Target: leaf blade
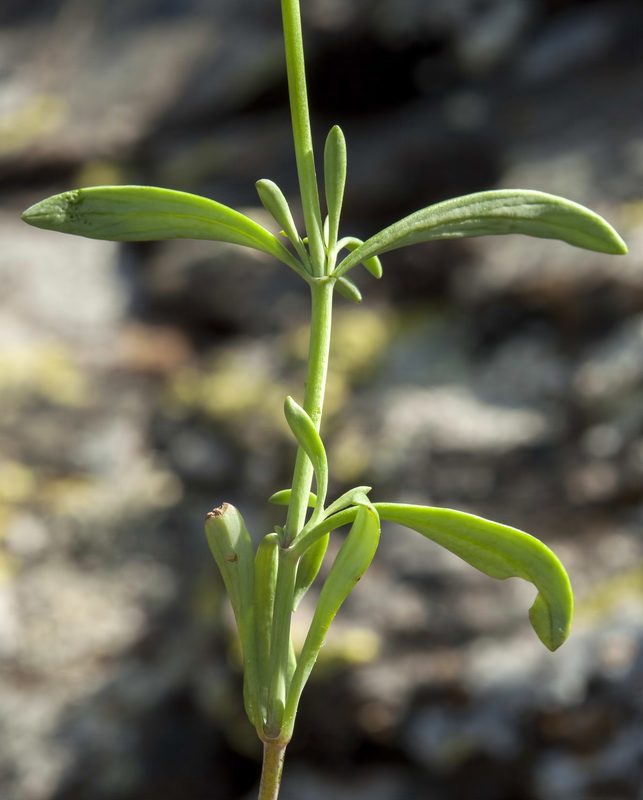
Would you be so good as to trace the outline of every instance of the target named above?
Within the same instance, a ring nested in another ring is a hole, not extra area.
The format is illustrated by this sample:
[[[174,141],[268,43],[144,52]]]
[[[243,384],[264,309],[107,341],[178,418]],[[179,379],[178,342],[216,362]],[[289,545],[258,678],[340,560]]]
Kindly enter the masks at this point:
[[[341,212],[343,201],[346,181],[347,167],[347,154],[345,137],[340,127],[336,125],[330,130],[326,140],[324,152],[324,172],[325,192],[328,214],[328,249],[332,252],[337,241]]]
[[[558,239],[574,246],[609,254],[626,254],[628,248],[614,228],[595,212],[564,198],[538,191],[510,189],[476,193],[441,202],[415,212],[376,234],[356,249],[339,264],[334,274],[340,276],[357,264],[376,255],[416,243],[433,240],[519,233],[540,238]]]
[[[317,488],[316,510],[323,508],[326,497],[328,485],[328,462],[324,446],[318,431],[310,417],[305,410],[294,401],[289,395],[284,402],[284,412],[289,426],[298,443],[302,448],[312,464],[315,473]]]
[[[281,189],[272,181],[268,179],[260,179],[255,185],[260,199],[264,207],[282,228],[291,241],[300,240],[289,205]]]
[[[449,509],[386,503],[374,503],[375,507],[381,518],[415,530],[461,558],[468,563],[491,577],[497,578],[520,577],[534,584],[539,592],[529,613],[531,624],[543,644],[552,651],[561,646],[569,634],[573,612],[573,596],[568,576],[555,554],[538,539],[522,531],[469,514]]]
[[[300,273],[301,265],[276,237],[245,215],[215,201],[194,194],[148,186],[101,186],[78,189],[55,195],[31,206],[21,215],[24,221],[35,227],[97,239],[116,241],[144,241],[185,238],[221,241],[249,247],[272,255]]]
[[[206,515],[205,530],[207,542],[221,574],[234,614],[241,642],[244,659],[244,700],[248,716],[255,726],[261,725],[260,694],[259,688],[254,613],[255,571],[255,560],[252,542],[244,521],[239,511],[229,503],[224,503]]]
[[[351,303],[357,304],[361,303],[363,299],[360,291],[356,284],[350,279],[344,276],[338,278],[336,282],[335,287],[339,294]]]

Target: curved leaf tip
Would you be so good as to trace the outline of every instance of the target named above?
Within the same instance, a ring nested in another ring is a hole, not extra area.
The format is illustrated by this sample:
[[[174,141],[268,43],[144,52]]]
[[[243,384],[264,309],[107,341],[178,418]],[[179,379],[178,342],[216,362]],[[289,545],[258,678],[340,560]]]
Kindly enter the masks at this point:
[[[533,583],[539,593],[529,612],[530,622],[538,637],[549,650],[554,651],[563,644],[569,634],[573,613],[573,594],[567,573],[555,554],[538,539],[520,530],[465,513],[448,509],[376,502],[375,507],[381,518],[415,530],[461,558],[475,568],[495,579],[518,577]]]
[[[316,508],[322,508],[325,501],[328,484],[328,462],[324,446],[318,431],[312,420],[304,409],[296,403],[292,397],[288,396],[284,403],[284,411],[287,422],[298,443],[303,450],[313,466],[317,485],[317,491]]]

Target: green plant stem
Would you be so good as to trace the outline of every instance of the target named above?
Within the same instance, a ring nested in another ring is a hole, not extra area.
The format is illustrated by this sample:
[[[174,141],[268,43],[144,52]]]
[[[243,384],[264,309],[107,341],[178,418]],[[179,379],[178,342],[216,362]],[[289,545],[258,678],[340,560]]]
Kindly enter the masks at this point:
[[[328,367],[332,320],[332,305],[334,281],[324,279],[311,282],[312,309],[308,359],[308,370],[303,407],[319,431],[321,422]],[[313,475],[313,466],[303,450],[299,447],[296,459],[288,514],[282,542],[282,547],[288,547],[304,526]]]
[[[286,745],[278,742],[264,742],[263,763],[258,800],[277,800],[279,792],[285,753]]]
[[[280,547],[271,639],[270,664],[270,680],[268,690],[267,716],[263,734],[269,739],[277,739],[281,733],[290,676],[290,633],[297,565],[297,561],[289,550]]]
[[[295,153],[304,218],[311,258],[313,275],[320,278],[324,273],[325,265],[325,253],[320,205],[315,166],[307,95],[303,41],[299,0],[281,0],[287,72]]]

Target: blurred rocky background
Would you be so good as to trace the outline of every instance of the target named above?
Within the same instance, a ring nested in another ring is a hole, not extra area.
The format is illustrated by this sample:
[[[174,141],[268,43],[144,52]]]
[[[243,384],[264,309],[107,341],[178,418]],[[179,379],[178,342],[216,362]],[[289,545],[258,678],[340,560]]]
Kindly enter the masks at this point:
[[[616,259],[530,238],[494,238],[418,246],[386,256],[382,282],[355,270],[366,300],[361,307],[338,302],[325,430],[337,494],[355,482],[372,485],[375,498],[453,506],[527,529],[555,548],[569,569],[579,603],[571,640],[554,656],[544,650],[528,627],[529,586],[487,579],[411,532],[387,526],[375,564],[342,611],[304,698],[285,774],[282,800],[642,800],[643,791],[643,8],[634,0],[302,0],[318,153],[329,126],[341,123],[349,144],[349,180],[343,232],[365,237],[418,207],[462,193],[497,187],[527,187],[562,194],[599,211],[620,230],[631,254]],[[253,181],[268,176],[296,197],[277,0],[2,0],[0,17],[0,794],[5,800],[246,800],[256,793],[260,750],[241,708],[238,664],[227,605],[201,529],[205,512],[225,500],[238,504],[257,538],[283,518],[265,499],[290,481],[294,449],[280,412],[285,393],[301,398],[308,295],[302,282],[281,265],[253,252],[216,243],[114,244],[49,234],[21,224],[19,212],[44,196],[78,186],[106,183],[157,184],[205,194],[263,220]],[[301,638],[310,603],[295,628]]]

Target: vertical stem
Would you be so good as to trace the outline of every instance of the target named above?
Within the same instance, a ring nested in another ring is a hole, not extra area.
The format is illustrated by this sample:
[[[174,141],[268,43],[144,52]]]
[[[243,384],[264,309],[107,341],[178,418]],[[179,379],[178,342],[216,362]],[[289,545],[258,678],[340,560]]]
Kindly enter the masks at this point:
[[[290,104],[297,167],[304,218],[311,256],[313,275],[319,277],[324,274],[325,258],[321,214],[314,158],[308,102],[299,0],[281,0]]]
[[[318,430],[321,422],[329,356],[334,280],[324,280],[326,258],[309,115],[299,0],[281,0],[288,81],[296,161],[313,278],[311,282],[312,309],[309,348],[308,371],[303,406]],[[300,446],[297,453],[288,516],[280,547],[271,643],[270,663],[271,677],[268,692],[266,725],[264,731],[278,736],[282,727],[290,673],[290,628],[297,561],[287,549],[304,525],[313,472],[312,465]],[[277,800],[280,784],[286,745],[282,739],[264,739],[264,757],[259,796],[259,800]]]
[[[258,800],[277,800],[279,791],[284,760],[286,745],[281,743],[273,742],[264,742],[263,763]]]
[[[279,736],[283,722],[290,672],[290,628],[297,567],[297,560],[288,548],[304,525],[309,495],[314,471],[311,463],[301,446],[297,452],[293,478],[290,504],[280,549],[273,621],[270,665],[271,677],[268,695],[266,729],[270,736]],[[334,280],[323,279],[311,282],[312,307],[308,359],[308,368],[303,407],[319,430],[323,408],[330,347]]]
[[[322,415],[328,367],[332,319],[333,280],[311,282],[312,309],[310,333],[308,371],[305,387],[304,408],[317,428],[319,429]],[[313,467],[303,450],[299,448],[297,454],[295,465],[290,502],[282,547],[288,547],[304,525],[309,495],[313,474]]]
[[[268,688],[267,713],[264,734],[274,739],[280,735],[283,722],[290,675],[290,659],[291,623],[297,566],[297,561],[288,550],[280,547],[279,552],[278,569],[271,638],[270,663],[270,680]]]

